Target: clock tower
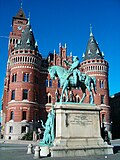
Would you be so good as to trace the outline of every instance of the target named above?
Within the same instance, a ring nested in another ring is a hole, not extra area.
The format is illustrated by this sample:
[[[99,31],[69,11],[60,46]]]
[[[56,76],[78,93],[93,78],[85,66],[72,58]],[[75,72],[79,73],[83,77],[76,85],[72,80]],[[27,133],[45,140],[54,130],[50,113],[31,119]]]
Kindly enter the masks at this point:
[[[17,15],[12,18],[12,32],[10,32],[9,41],[9,50],[8,54],[10,54],[10,53],[14,48],[16,44],[17,44],[21,37],[22,32],[25,30],[27,22],[28,22],[28,19],[26,17],[24,12],[23,11],[22,7],[21,7],[17,14]]]

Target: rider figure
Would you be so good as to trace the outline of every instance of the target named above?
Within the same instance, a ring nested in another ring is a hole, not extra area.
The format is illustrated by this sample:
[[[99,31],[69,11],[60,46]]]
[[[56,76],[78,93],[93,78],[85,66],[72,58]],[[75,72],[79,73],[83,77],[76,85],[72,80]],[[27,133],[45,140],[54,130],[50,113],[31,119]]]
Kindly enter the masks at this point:
[[[70,67],[68,71],[68,73],[66,77],[66,79],[68,79],[70,75],[71,77],[71,74],[73,74],[75,85],[77,85],[77,77],[81,78],[79,77],[81,77],[80,74],[81,74],[78,68],[79,68],[80,64],[79,59],[76,55],[75,57],[74,55],[73,62],[72,64],[66,60],[63,61],[67,64],[65,65],[69,65]]]

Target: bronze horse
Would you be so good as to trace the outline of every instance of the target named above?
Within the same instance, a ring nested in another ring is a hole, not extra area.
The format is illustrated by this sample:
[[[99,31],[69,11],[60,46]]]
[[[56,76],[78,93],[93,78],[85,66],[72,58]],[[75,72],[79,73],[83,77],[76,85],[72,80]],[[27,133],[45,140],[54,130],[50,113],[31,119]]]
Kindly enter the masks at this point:
[[[55,79],[55,77],[58,77],[60,81],[60,84],[62,88],[62,94],[61,92],[60,102],[62,102],[64,92],[66,95],[66,102],[68,102],[68,87],[70,88],[74,87],[72,88],[81,88],[81,89],[83,93],[83,95],[80,101],[81,104],[84,100],[86,96],[86,90],[87,88],[90,93],[91,97],[91,102],[89,103],[93,104],[94,102],[94,98],[92,88],[93,88],[95,95],[96,93],[96,79],[95,77],[91,77],[86,74],[84,74],[80,72],[81,76],[84,76],[85,77],[84,80],[80,81],[82,80],[78,77],[78,79],[77,86],[74,82],[74,79],[72,74],[68,77],[66,79],[66,75],[68,75],[68,70],[67,70],[64,68],[60,66],[51,66],[53,67],[49,67],[48,69],[51,79]]]

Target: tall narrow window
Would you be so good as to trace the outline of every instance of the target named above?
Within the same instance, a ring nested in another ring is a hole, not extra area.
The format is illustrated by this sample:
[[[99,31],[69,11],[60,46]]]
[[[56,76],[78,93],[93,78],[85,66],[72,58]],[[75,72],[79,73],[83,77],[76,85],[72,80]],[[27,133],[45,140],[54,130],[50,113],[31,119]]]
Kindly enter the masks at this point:
[[[46,79],[46,87],[48,87],[48,79]]]
[[[48,98],[48,103],[51,103],[51,95],[49,95]]]
[[[58,88],[60,88],[60,80],[58,80]]]
[[[22,126],[21,129],[21,133],[26,133],[26,126]]]
[[[15,100],[15,90],[12,90],[11,100]]]
[[[17,78],[17,74],[14,74],[12,77],[12,82],[16,82]]]
[[[104,95],[101,95],[101,104],[104,104]]]
[[[13,133],[13,126],[10,126],[9,129],[9,133]]]
[[[22,114],[22,120],[26,120],[26,111],[23,111]]]
[[[104,88],[104,81],[102,81],[104,80],[100,81],[100,88]]]
[[[52,80],[50,78],[49,83],[49,87],[52,87]]]
[[[29,74],[28,73],[24,73],[23,76],[23,81],[25,82],[29,82]]]
[[[14,118],[14,113],[15,112],[11,111],[10,116],[10,120],[13,120]]]
[[[28,91],[29,90],[25,89],[23,91],[23,100],[28,99]]]

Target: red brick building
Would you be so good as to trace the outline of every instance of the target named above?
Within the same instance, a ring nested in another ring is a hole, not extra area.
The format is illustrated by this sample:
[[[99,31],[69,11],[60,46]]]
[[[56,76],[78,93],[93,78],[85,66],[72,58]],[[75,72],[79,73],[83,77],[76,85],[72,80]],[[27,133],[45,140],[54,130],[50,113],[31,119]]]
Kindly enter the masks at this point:
[[[3,111],[3,124],[5,129],[4,133],[5,139],[21,139],[24,134],[30,131],[35,130],[40,126],[40,119],[45,120],[47,113],[53,103],[54,105],[57,96],[57,101],[59,101],[61,90],[60,86],[59,79],[51,80],[49,75],[47,69],[49,65],[58,65],[67,68],[63,60],[69,60],[72,64],[72,53],[67,57],[67,50],[66,43],[63,47],[60,43],[59,46],[59,53],[54,52],[49,54],[47,58],[42,58],[42,56],[39,52],[37,43],[35,40],[33,32],[30,23],[29,19],[27,19],[24,13],[21,7],[16,16],[12,20],[12,32],[10,32],[9,41],[8,58],[5,81],[4,84],[4,89],[2,109]],[[95,76],[97,80],[97,95],[94,94],[95,104],[99,105],[102,109],[101,114],[101,124],[104,123],[110,130],[110,113],[109,98],[108,75],[108,62],[104,59],[104,55],[101,52],[91,30],[90,32],[90,37],[87,46],[85,54],[83,54],[83,61],[80,65],[80,70],[87,74],[91,76]],[[82,96],[82,93],[80,89],[74,89],[73,91],[69,91],[69,97],[70,101],[75,102],[79,102]],[[85,99],[85,103],[90,103],[90,98],[88,91]],[[63,100],[65,102],[65,94]]]

